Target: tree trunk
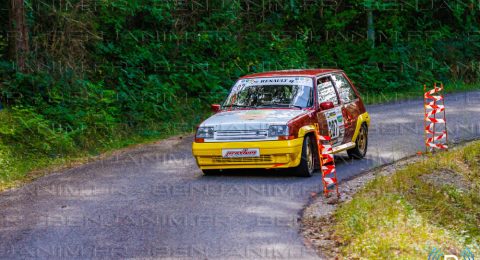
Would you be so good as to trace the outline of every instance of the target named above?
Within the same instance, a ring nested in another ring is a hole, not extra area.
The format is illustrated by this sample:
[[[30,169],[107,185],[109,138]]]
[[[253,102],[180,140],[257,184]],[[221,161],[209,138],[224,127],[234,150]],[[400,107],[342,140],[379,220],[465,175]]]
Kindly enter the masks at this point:
[[[372,9],[368,9],[367,12],[367,27],[368,25],[367,34],[367,38],[371,43],[371,47],[374,48],[375,46],[375,34],[373,18],[373,13]]]
[[[26,60],[29,50],[28,37],[27,26],[25,17],[25,13],[24,0],[9,0],[10,3],[9,8],[9,24],[10,28],[9,37],[9,50],[10,58],[15,61],[18,68],[22,72],[26,70]]]

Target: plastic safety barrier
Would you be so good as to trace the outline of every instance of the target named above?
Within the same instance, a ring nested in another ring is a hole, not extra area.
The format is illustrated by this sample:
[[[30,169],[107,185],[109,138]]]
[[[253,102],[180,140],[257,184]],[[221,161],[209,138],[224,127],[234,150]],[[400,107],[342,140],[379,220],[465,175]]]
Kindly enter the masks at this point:
[[[425,143],[427,152],[436,149],[448,149],[448,135],[446,123],[445,107],[443,91],[444,87],[442,83],[440,83],[440,87],[437,87],[437,83],[434,83],[434,88],[428,91],[427,90],[426,85],[424,85],[424,110],[425,114],[424,119],[424,123]]]
[[[330,136],[324,136],[320,134],[318,125],[316,125],[316,131],[315,131],[318,148],[318,152],[321,172],[322,173],[323,189],[325,197],[328,197],[330,192],[336,192],[337,196],[340,196],[338,189],[336,170],[333,152],[333,145]]]

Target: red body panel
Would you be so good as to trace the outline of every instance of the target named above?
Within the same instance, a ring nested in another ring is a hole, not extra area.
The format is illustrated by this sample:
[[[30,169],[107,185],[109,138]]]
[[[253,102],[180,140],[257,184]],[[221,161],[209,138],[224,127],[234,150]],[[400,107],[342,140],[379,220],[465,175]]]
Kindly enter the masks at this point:
[[[298,117],[294,118],[288,122],[289,131],[289,135],[293,135],[293,136],[297,137],[300,128],[306,125],[311,125],[317,122],[316,121],[315,115],[317,112],[317,110],[310,110],[308,113]]]

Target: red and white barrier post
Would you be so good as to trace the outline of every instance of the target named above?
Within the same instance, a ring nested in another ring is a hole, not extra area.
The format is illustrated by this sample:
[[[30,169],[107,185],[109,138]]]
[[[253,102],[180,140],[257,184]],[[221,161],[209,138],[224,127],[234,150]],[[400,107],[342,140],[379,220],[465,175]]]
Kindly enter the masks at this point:
[[[333,152],[333,145],[330,136],[323,136],[320,134],[318,125],[316,125],[316,131],[315,131],[318,149],[318,152],[323,185],[324,196],[328,197],[330,192],[336,192],[338,198],[340,197],[337,180],[336,170]]]
[[[426,151],[434,151],[434,149],[448,149],[448,135],[446,123],[445,107],[443,91],[444,87],[442,83],[440,83],[440,87],[437,87],[437,83],[434,83],[434,88],[428,91],[427,92],[426,85],[424,85],[424,113],[425,111],[424,120],[424,136],[426,148]],[[442,130],[438,131],[440,127]]]

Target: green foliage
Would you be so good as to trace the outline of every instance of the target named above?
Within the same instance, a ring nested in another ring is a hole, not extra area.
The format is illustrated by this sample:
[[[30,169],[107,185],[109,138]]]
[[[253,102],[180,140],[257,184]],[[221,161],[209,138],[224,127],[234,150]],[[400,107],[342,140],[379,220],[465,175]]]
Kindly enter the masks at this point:
[[[45,5],[33,0],[28,6],[33,42],[38,46],[32,54],[32,65],[43,62],[43,67],[33,67],[34,72],[40,74],[40,83],[44,84],[42,72],[52,75],[51,84],[66,84],[64,73],[73,74],[72,78],[80,78],[113,92],[118,99],[115,103],[121,115],[126,117],[130,125],[164,118],[172,103],[158,104],[158,96],[174,97],[185,94],[207,100],[211,93],[222,93],[231,86],[236,78],[247,73],[267,70],[312,67],[339,67],[344,69],[365,92],[401,92],[410,91],[431,80],[476,82],[480,74],[476,61],[480,51],[477,36],[479,11],[459,4],[446,7],[440,2],[423,0],[411,5],[401,6],[397,3],[351,0],[326,4],[322,2],[287,1],[254,3],[238,2],[228,3],[219,0],[199,1],[187,6],[181,3],[157,0],[71,1],[66,7],[55,3]],[[365,38],[367,9],[373,9],[376,34],[375,49]],[[54,71],[57,62],[68,64],[69,71]],[[29,105],[35,95],[30,95],[25,99],[14,102]],[[78,37],[77,32],[90,37],[84,38]],[[424,8],[427,6],[442,6],[442,8]],[[56,33],[61,33],[61,37],[51,38]]]
[[[3,123],[0,127],[0,138],[3,144],[14,147],[20,151],[37,154],[39,153],[51,156],[56,156],[67,153],[72,150],[72,140],[70,134],[52,128],[53,123],[50,121],[45,119],[42,115],[35,113],[33,109],[29,108],[22,108],[18,107],[13,109],[12,113],[0,113],[0,119]]]

